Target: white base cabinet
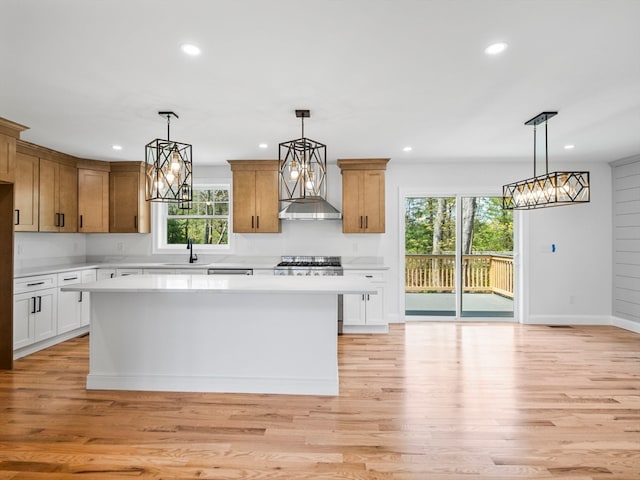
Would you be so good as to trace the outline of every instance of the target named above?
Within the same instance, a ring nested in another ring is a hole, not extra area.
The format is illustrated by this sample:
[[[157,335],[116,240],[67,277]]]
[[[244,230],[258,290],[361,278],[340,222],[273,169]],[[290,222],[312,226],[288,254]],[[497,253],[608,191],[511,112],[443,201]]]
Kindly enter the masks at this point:
[[[384,293],[386,280],[384,273],[379,271],[359,270],[346,270],[343,275],[369,279],[373,284],[378,294],[372,295],[367,294],[361,295],[344,295],[343,300],[343,333],[384,333],[388,332],[388,323],[384,315]]]
[[[96,269],[86,269],[62,273],[18,278],[14,280],[14,358],[18,358],[48,347],[87,332],[90,316],[89,295],[85,293],[60,291],[61,287],[78,283],[86,283],[96,280]]]
[[[56,335],[56,317],[55,313],[56,307],[57,290],[53,288],[24,293],[21,293],[14,296],[14,349],[18,349],[52,337]]]

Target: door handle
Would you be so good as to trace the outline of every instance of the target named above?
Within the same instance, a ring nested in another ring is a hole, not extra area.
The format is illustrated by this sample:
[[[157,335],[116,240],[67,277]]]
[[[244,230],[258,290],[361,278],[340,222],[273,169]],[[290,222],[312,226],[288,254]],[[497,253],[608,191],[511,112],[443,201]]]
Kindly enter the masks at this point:
[[[363,217],[361,216],[359,217],[360,221],[360,229],[364,228],[363,227]]]
[[[368,216],[365,216],[365,229],[368,229]]]
[[[20,211],[19,209],[15,209],[16,216],[15,225],[19,225],[20,223]]]
[[[31,298],[33,301],[33,306],[30,313],[34,314],[35,312],[36,314],[36,297],[31,297]]]
[[[137,231],[138,227],[138,217],[136,214],[134,217],[134,227]]]
[[[77,280],[79,278],[76,276],[72,277],[63,278],[63,281]]]
[[[254,226],[254,217],[252,214],[251,219],[251,227],[253,230]]]
[[[56,227],[60,227],[60,213],[56,213],[55,215],[56,215],[55,225]]]
[[[79,223],[81,224],[79,225],[81,229],[83,226],[83,215],[80,215],[80,220],[79,218],[80,222]]]
[[[42,285],[46,282],[43,281],[39,281],[41,282],[28,283],[27,285],[28,287],[33,286]]]
[[[80,304],[83,300],[83,292],[81,292],[83,291],[79,292],[79,297],[78,301]]]
[[[64,227],[65,225],[65,215],[63,212],[61,215],[62,220],[62,224],[59,226]]]
[[[259,216],[256,216],[256,229],[257,229],[261,228],[259,226]]]
[[[42,310],[42,297],[40,296],[38,296],[38,307],[37,312],[41,312]]]

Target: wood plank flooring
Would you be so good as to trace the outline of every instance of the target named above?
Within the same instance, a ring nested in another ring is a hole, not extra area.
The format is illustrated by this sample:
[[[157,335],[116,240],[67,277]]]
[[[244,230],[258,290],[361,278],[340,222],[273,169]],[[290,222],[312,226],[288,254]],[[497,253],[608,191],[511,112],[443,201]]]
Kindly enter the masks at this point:
[[[583,326],[566,328],[501,324],[410,323],[392,326],[389,335],[346,335],[339,338],[341,395],[337,397],[143,392],[85,391],[85,379],[88,369],[88,337],[76,339],[16,361],[12,371],[0,371],[0,479],[86,478],[90,479],[137,478],[381,480],[520,479],[640,479],[640,335],[612,327]]]

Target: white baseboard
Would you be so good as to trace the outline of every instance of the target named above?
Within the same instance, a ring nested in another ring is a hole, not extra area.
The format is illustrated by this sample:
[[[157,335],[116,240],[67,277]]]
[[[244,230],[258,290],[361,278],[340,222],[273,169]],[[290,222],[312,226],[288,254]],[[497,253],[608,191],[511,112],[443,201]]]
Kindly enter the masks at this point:
[[[79,328],[50,338],[21,348],[14,351],[14,360],[21,358],[36,352],[47,348],[70,339],[76,337],[89,333],[89,326],[87,325]]]
[[[610,316],[598,315],[531,315],[524,319],[523,324],[548,325],[612,325]]]
[[[617,327],[625,329],[636,333],[640,333],[640,322],[635,321],[621,318],[613,316],[611,319],[611,324]]]

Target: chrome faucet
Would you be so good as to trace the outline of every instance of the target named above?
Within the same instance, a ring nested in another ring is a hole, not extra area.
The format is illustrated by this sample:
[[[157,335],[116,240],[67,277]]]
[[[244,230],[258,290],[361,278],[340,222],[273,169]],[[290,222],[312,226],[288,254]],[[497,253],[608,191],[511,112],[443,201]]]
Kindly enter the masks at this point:
[[[187,248],[190,252],[189,259],[189,263],[193,263],[197,261],[198,259],[197,254],[193,254],[193,239],[188,237],[187,242]]]

